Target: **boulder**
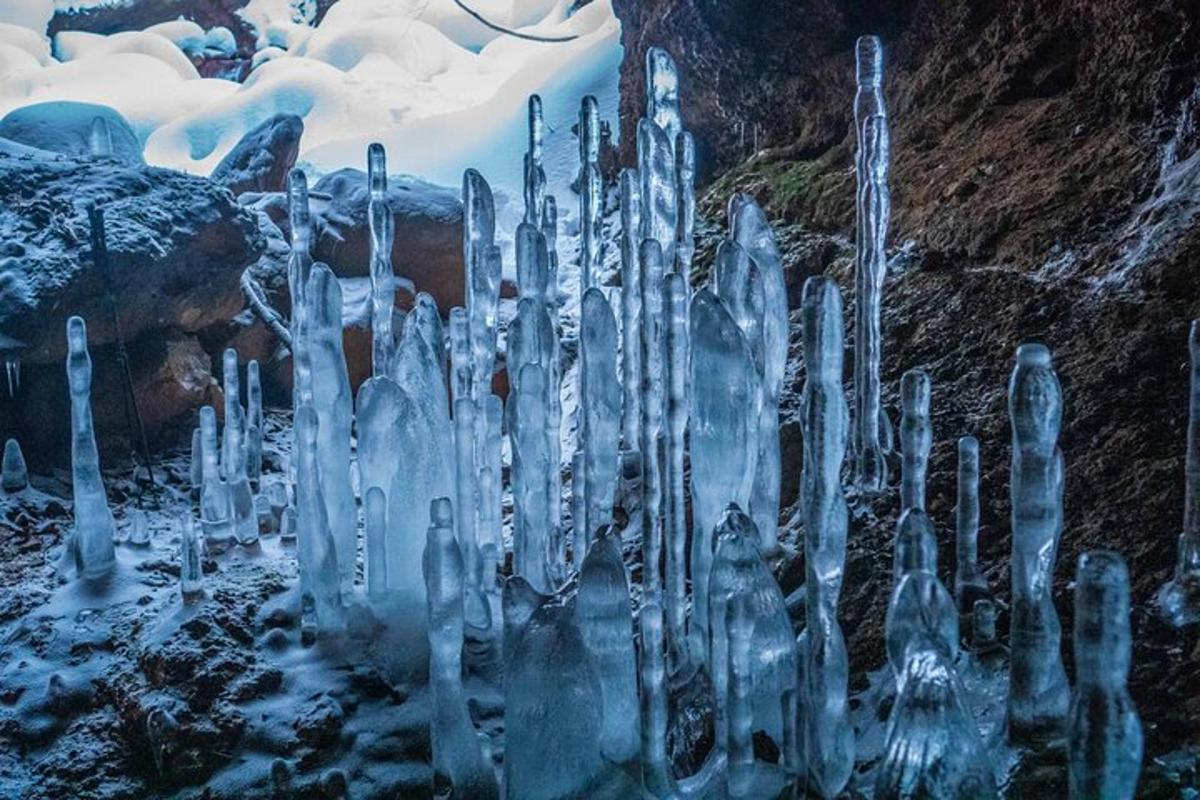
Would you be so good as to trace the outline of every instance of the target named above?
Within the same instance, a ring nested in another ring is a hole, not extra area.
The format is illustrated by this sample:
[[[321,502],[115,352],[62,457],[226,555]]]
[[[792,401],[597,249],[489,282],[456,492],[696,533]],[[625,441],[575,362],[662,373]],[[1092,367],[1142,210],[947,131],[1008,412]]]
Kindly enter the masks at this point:
[[[0,119],[0,138],[33,148],[80,158],[91,158],[93,124],[98,117],[106,122],[111,138],[113,159],[128,165],[143,165],[142,145],[132,128],[122,115],[111,107],[96,104],[68,101],[52,101],[16,108]]]
[[[285,190],[289,171],[293,168],[298,154],[300,138],[303,132],[303,123],[300,117],[290,114],[276,114],[247,133],[217,166],[210,176],[212,180],[230,189],[235,196],[248,192],[276,192]]]
[[[244,307],[239,282],[242,271],[257,260],[267,245],[253,214],[239,206],[227,191],[211,181],[170,170],[86,161],[8,157],[0,153],[0,350],[5,358],[19,358],[25,363],[59,362],[65,356],[65,321],[74,313],[86,319],[93,348],[115,341],[108,288],[91,257],[87,206],[98,202],[105,210],[111,281],[124,337],[129,342],[150,331],[196,332],[230,319]]]

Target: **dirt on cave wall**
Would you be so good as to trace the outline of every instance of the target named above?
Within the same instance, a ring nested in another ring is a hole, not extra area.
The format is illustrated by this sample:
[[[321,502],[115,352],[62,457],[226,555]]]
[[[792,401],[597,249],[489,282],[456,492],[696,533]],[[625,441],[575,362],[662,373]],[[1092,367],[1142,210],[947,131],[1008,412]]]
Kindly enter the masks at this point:
[[[1041,340],[1053,349],[1066,400],[1061,444],[1068,464],[1065,529],[1054,578],[1068,666],[1074,602],[1069,588],[1079,553],[1096,548],[1118,549],[1129,562],[1133,584],[1135,649],[1131,690],[1147,724],[1148,757],[1200,742],[1200,633],[1168,631],[1152,614],[1152,596],[1172,572],[1182,513],[1184,436],[1187,420],[1187,325],[1200,314],[1200,124],[1200,8],[1183,0],[925,0],[863,3],[856,0],[613,0],[623,25],[621,125],[624,163],[635,163],[633,127],[644,106],[643,61],[647,46],[664,46],[679,64],[684,123],[696,136],[703,180],[702,216],[723,229],[725,201],[733,190],[754,194],[778,225],[795,313],[802,278],[820,270],[835,276],[843,290],[847,320],[852,318],[854,40],[871,32],[884,39],[893,151],[891,249],[897,254],[885,286],[884,401],[896,420],[900,375],[919,366],[932,375],[934,444],[929,477],[929,508],[938,528],[942,577],[952,576],[955,439],[970,432],[981,440],[983,513],[979,553],[994,590],[1008,599],[1010,438],[1005,391],[1016,345]],[[895,508],[885,502],[854,522],[841,612],[855,677],[881,664]],[[795,407],[804,378],[794,314],[792,362],[782,407],[785,483],[798,480],[800,444]],[[785,592],[803,578],[800,560],[780,566]]]

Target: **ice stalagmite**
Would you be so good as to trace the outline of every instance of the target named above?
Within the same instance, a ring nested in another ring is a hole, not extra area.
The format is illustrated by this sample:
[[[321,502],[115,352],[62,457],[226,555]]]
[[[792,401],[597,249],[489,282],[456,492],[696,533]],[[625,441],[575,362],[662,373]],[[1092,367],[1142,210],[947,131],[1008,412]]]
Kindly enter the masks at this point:
[[[397,473],[404,464],[404,448],[407,444],[402,437],[402,430],[396,422],[405,414],[415,413],[409,408],[413,400],[390,377],[375,377],[365,381],[359,389],[356,400],[355,419],[357,438],[357,458],[361,491],[365,495],[370,488],[378,488],[387,494]]]
[[[692,350],[689,407],[691,483],[693,510],[691,565],[693,593],[692,645],[695,656],[708,653],[708,584],[715,543],[713,533],[724,509],[731,502],[745,508],[750,500],[758,416],[745,411],[754,408],[759,385],[750,349],[740,328],[718,298],[703,288],[691,299],[689,327]]]
[[[640,242],[650,238],[658,243],[661,249],[664,266],[674,264],[676,244],[677,202],[677,189],[675,175],[674,140],[667,132],[648,119],[644,118],[638,122],[637,133],[638,172],[640,180]]]
[[[1189,334],[1190,368],[1189,419],[1186,437],[1184,510],[1182,532],[1178,540],[1177,560],[1173,579],[1160,590],[1157,599],[1164,616],[1171,624],[1177,627],[1200,622],[1200,321],[1192,321]]]
[[[787,356],[788,316],[787,294],[784,282],[781,257],[774,234],[761,208],[748,195],[736,194],[729,199],[728,210],[732,238],[748,255],[755,266],[762,289],[761,320],[762,352],[760,361],[761,399],[754,484],[750,510],[760,531],[763,549],[769,553],[778,550],[777,531],[779,512],[779,491],[781,476],[778,406]]]
[[[264,416],[260,366],[258,360],[250,360],[247,365],[247,411],[246,426],[247,448],[247,476],[257,486],[262,470],[262,450],[265,420]]]
[[[582,291],[594,285],[597,272],[603,261],[603,239],[601,226],[603,217],[603,204],[604,196],[599,162],[600,140],[599,108],[595,97],[588,95],[582,99],[579,117],[580,175],[579,180],[581,237],[580,256],[580,283]]]
[[[377,602],[384,599],[388,594],[387,577],[387,503],[385,493],[378,485],[366,489],[364,500],[365,560],[367,593],[369,600]]]
[[[522,368],[510,402],[515,404],[510,419],[513,458],[512,479],[514,502],[513,566],[514,574],[525,578],[535,590],[548,595],[554,588],[551,574],[552,546],[547,474],[550,470],[550,459],[546,441],[546,372],[539,363],[526,363]]]
[[[530,298],[545,304],[549,301],[549,268],[548,251],[543,233],[537,226],[527,223],[521,223],[517,229],[515,240],[517,279],[521,299]]]
[[[804,511],[806,595],[806,629],[800,654],[803,661],[803,756],[813,789],[824,798],[837,797],[853,771],[855,743],[849,713],[847,690],[849,670],[847,650],[836,613],[843,579],[848,525],[848,511],[842,491],[841,472],[848,435],[848,411],[843,392],[843,328],[841,299],[835,281],[824,276],[807,279],[802,300],[804,354],[807,378],[802,397],[802,426],[805,444],[801,482],[801,507]]]
[[[201,431],[200,427],[194,427],[192,434],[189,470],[189,476],[191,488],[191,495],[193,500],[199,500],[203,479],[203,450]]]
[[[235,537],[238,543],[247,546],[255,545],[259,538],[259,531],[253,496],[247,473],[247,463],[249,452],[245,426],[246,416],[239,399],[238,358],[235,349],[229,348],[224,351],[225,403],[225,422],[222,455],[222,472],[229,491]]]
[[[26,462],[18,442],[15,438],[11,438],[6,441],[3,454],[2,466],[0,466],[0,487],[6,492],[17,492],[23,490],[28,484],[28,475]]]
[[[936,536],[932,523],[925,510],[925,490],[927,466],[932,440],[932,434],[929,416],[930,398],[930,379],[923,370],[909,370],[902,376],[901,385],[902,418],[900,431],[902,456],[901,514],[898,520],[894,553],[894,580],[898,584],[907,572],[922,569],[936,573]]]
[[[462,682],[462,652],[464,637],[464,611],[463,600],[466,581],[459,543],[455,539],[450,499],[441,498],[433,501],[429,511],[430,521],[422,563],[427,599],[430,654],[430,681],[433,698],[433,717],[430,724],[434,796],[441,798],[479,798],[483,800],[499,800],[500,794],[495,774],[481,750],[479,737],[469,714]]]
[[[1069,797],[1075,800],[1090,798],[1126,799],[1135,797],[1143,750],[1143,738],[1141,724],[1126,686],[1131,661],[1130,590],[1128,569],[1119,554],[1107,551],[1093,551],[1080,556],[1076,573],[1074,647],[1076,681],[1071,700],[1068,728]]]
[[[477,518],[475,452],[475,405],[468,396],[456,400],[454,407],[456,508],[460,509],[457,520],[457,536],[461,549],[467,583],[474,589],[478,589],[479,552],[477,538]]]
[[[688,306],[690,294],[685,273],[671,272],[664,278],[664,295],[666,371],[666,535],[665,599],[666,621],[673,669],[677,670],[686,660],[687,548],[688,535],[686,514],[685,439],[688,412],[687,395],[688,363]]]
[[[668,710],[664,645],[663,610],[658,597],[649,597],[644,600],[639,613],[639,624],[642,642],[639,672],[641,690],[639,699],[640,713],[641,773],[643,788],[648,796],[657,800],[668,800],[677,797],[666,749],[668,720]]]
[[[473,398],[478,406],[490,392],[497,342],[497,316],[502,266],[499,251],[495,245],[495,209],[491,188],[476,170],[466,170],[463,178],[462,199],[464,210],[464,262],[468,273],[467,304],[472,360]]]
[[[539,227],[542,221],[546,196],[546,179],[543,163],[544,115],[542,100],[538,94],[532,94],[528,101],[528,149],[524,158],[524,181],[525,223]]]
[[[496,574],[498,566],[504,559],[501,504],[503,403],[498,396],[489,394],[484,399],[482,411],[478,416],[483,418],[485,433],[482,443],[477,443],[477,456],[481,458],[478,482],[478,493],[477,536],[480,546],[482,565],[482,588],[489,591],[496,587]]]
[[[675,145],[677,192],[677,227],[676,260],[674,269],[686,277],[690,272],[695,251],[695,175],[696,171],[694,139],[689,132],[683,131],[678,134]]]
[[[606,759],[616,764],[625,764],[636,759],[640,750],[637,670],[628,583],[619,538],[610,533],[600,535],[589,550],[580,570],[579,587],[575,602],[576,621],[600,683],[603,705],[603,728],[600,740],[601,750]]]
[[[950,661],[933,649],[916,652],[907,662],[899,683],[898,694],[888,719],[884,754],[877,771],[874,792],[875,800],[908,800],[915,797],[933,800],[988,800],[998,797],[992,765],[977,731],[974,719],[964,703],[964,692]]]
[[[955,508],[956,530],[956,568],[954,582],[954,593],[960,615],[971,614],[977,600],[991,599],[987,582],[978,567],[978,537],[980,513],[979,488],[979,443],[974,437],[966,436],[958,439],[957,499]]]
[[[663,480],[664,432],[663,418],[665,394],[664,345],[664,318],[662,288],[664,262],[662,249],[654,238],[642,241],[639,255],[642,267],[642,301],[643,319],[641,331],[642,400],[641,440],[639,449],[641,454],[643,563],[643,588],[654,597],[661,597],[662,575],[660,564],[663,544],[663,516],[664,484]]]
[[[622,443],[627,450],[636,450],[640,445],[640,387],[641,371],[640,348],[641,303],[640,263],[638,249],[640,241],[640,181],[636,170],[626,169],[621,172],[619,181],[622,231],[620,238],[621,272],[621,337],[623,402],[622,407]]]
[[[297,476],[296,492],[298,557],[300,576],[302,635],[311,642],[318,629],[325,630],[336,628],[340,621],[341,593],[336,547],[323,496],[319,447],[319,423],[317,413],[309,406],[302,406],[295,413]]]
[[[857,143],[855,169],[857,186],[856,213],[855,295],[856,301],[854,371],[853,448],[855,456],[855,483],[860,493],[870,496],[882,492],[888,483],[880,427],[884,417],[880,399],[881,325],[882,292],[886,269],[885,245],[890,213],[890,202],[887,183],[890,153],[886,113],[882,92],[883,72],[882,45],[877,36],[863,36],[856,42],[856,74],[857,88],[854,104],[854,120]]]
[[[394,220],[387,199],[387,185],[386,154],[382,144],[372,142],[368,148],[368,181],[370,198],[368,204],[368,219],[371,239],[370,268],[372,311],[372,374],[377,377],[388,373],[394,350],[392,323],[394,300],[394,276],[391,257],[394,234]]]
[[[905,575],[894,588],[885,619],[886,645],[890,664],[897,681],[901,680],[906,663],[913,653],[924,650],[933,650],[944,656],[951,665],[958,654],[959,632],[958,617],[952,596],[932,572],[923,569],[913,571]]]
[[[576,528],[575,555],[578,563],[582,563],[589,542],[597,529],[611,523],[618,468],[618,458],[621,388],[617,378],[618,331],[611,306],[601,290],[593,286],[584,293],[581,314],[580,332],[582,400],[580,406],[584,461],[584,521]]]
[[[679,93],[679,78],[674,60],[666,50],[656,47],[650,47],[646,54],[646,76],[645,81],[647,101],[646,118],[667,134],[669,142],[674,144],[682,129]]]
[[[462,307],[455,307],[450,310],[449,321],[450,363],[450,399],[453,404],[460,399],[471,399],[473,386],[469,331],[469,322],[467,310]]]
[[[385,489],[388,505],[387,575],[389,588],[409,599],[424,602],[425,587],[420,567],[430,504],[437,497],[455,497],[453,432],[449,416],[444,371],[421,329],[430,327],[417,321],[415,310],[405,320],[397,350],[394,372],[396,384],[403,389],[402,400],[391,419],[399,439],[398,453],[404,459],[393,474],[390,487]]]
[[[507,655],[505,698],[505,781],[507,797],[525,800],[581,800],[605,795],[599,783],[611,768],[602,756],[601,739],[604,709],[601,688],[582,636],[569,607],[544,602],[535,609]]]
[[[215,411],[210,405],[200,409],[202,476],[202,486],[200,496],[200,515],[202,532],[208,543],[224,546],[234,537],[234,530],[230,487],[221,476],[219,466],[219,451]]]
[[[66,335],[68,348],[66,368],[71,404],[72,472],[74,529],[67,546],[68,554],[73,560],[79,576],[86,580],[101,580],[115,569],[114,520],[107,501],[95,439],[90,397],[92,374],[92,362],[88,351],[86,326],[82,317],[74,316],[67,321]]]
[[[201,542],[196,533],[190,510],[185,513],[180,525],[180,571],[182,600],[186,603],[193,603],[203,598],[203,575],[201,559]]]
[[[303,352],[304,318],[306,310],[305,294],[313,262],[311,255],[313,237],[306,175],[302,170],[294,169],[288,175],[288,199],[291,242],[287,273],[291,310],[290,332],[292,337],[295,407],[310,401],[311,382],[308,363]]]
[[[240,387],[238,353],[232,348],[227,348],[223,354],[223,376],[224,422],[220,460],[222,475],[227,481],[232,478],[237,457],[241,447],[241,440],[244,423],[244,410],[240,403]]]
[[[343,594],[348,594],[354,583],[357,557],[356,510],[350,471],[350,438],[352,422],[352,404],[346,360],[343,351],[342,294],[339,282],[328,267],[318,264],[313,267],[306,291],[310,328],[309,339],[313,385],[313,405],[318,421],[318,459],[322,492],[328,520],[334,539]]]
[[[727,686],[724,705],[726,709],[727,727],[726,749],[727,753],[729,797],[734,800],[754,798],[754,761],[753,736],[754,728],[752,650],[755,622],[750,599],[743,594],[730,598],[724,614],[724,628],[727,633]]]
[[[1013,432],[1011,473],[1012,537],[1012,613],[1010,627],[1011,667],[1008,702],[1008,731],[1011,742],[1023,743],[1061,736],[1068,711],[1069,691],[1060,652],[1061,629],[1051,592],[1057,547],[1061,536],[1064,469],[1062,453],[1056,445],[1062,418],[1062,394],[1048,348],[1040,344],[1023,344],[1017,350],[1016,363],[1009,385],[1009,410]]]

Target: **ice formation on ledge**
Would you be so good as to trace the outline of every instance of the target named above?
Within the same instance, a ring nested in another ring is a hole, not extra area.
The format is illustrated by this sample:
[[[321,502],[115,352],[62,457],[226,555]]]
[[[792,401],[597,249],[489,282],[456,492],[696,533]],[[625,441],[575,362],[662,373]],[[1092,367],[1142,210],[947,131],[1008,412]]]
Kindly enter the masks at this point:
[[[1049,350],[1042,344],[1020,345],[1009,386],[1009,410],[1013,431],[1010,485],[1012,509],[1012,613],[1010,626],[1011,666],[1008,703],[1008,733],[1014,743],[1061,737],[1068,712],[1069,690],[1060,652],[1061,627],[1053,602],[1051,587],[1058,544],[1062,533],[1064,474],[1063,455],[1056,444],[1062,421],[1062,395]]]
[[[1076,572],[1074,646],[1076,681],[1072,692],[1067,732],[1068,752],[1069,797],[1075,800],[1086,798],[1134,798],[1141,765],[1143,740],[1141,724],[1126,687],[1131,658],[1130,607],[1130,586],[1128,569],[1120,555],[1109,551],[1093,551],[1080,555]]]
[[[67,543],[66,555],[81,578],[91,581],[101,580],[109,576],[116,566],[114,543],[115,527],[112,513],[108,505],[102,477],[94,430],[90,396],[92,379],[92,362],[88,351],[86,326],[82,317],[74,316],[67,321],[66,335],[68,350],[66,369],[71,405],[73,512],[75,523]]]
[[[1176,567],[1172,580],[1162,587],[1157,599],[1163,615],[1172,625],[1179,627],[1200,622],[1200,321],[1192,321],[1189,332],[1190,376],[1189,401],[1189,418],[1186,443],[1184,515],[1182,532],[1178,538]]]
[[[10,438],[5,443],[2,462],[0,462],[0,488],[9,493],[18,492],[24,489],[28,484],[28,475],[26,462],[18,441],[14,438]]]

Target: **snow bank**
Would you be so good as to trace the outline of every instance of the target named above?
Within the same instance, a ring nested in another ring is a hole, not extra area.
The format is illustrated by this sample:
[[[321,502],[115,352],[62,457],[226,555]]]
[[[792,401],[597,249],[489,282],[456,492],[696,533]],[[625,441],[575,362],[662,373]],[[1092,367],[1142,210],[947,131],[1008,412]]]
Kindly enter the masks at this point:
[[[44,37],[55,9],[53,0],[6,0],[0,3],[0,23],[6,23],[30,29],[40,36]]]
[[[54,43],[54,54],[62,62],[77,61],[109,54],[130,53],[145,55],[158,60],[172,69],[183,81],[200,78],[196,68],[179,47],[171,40],[157,33],[145,31],[116,33],[108,36],[80,31],[65,31],[56,35]]]

